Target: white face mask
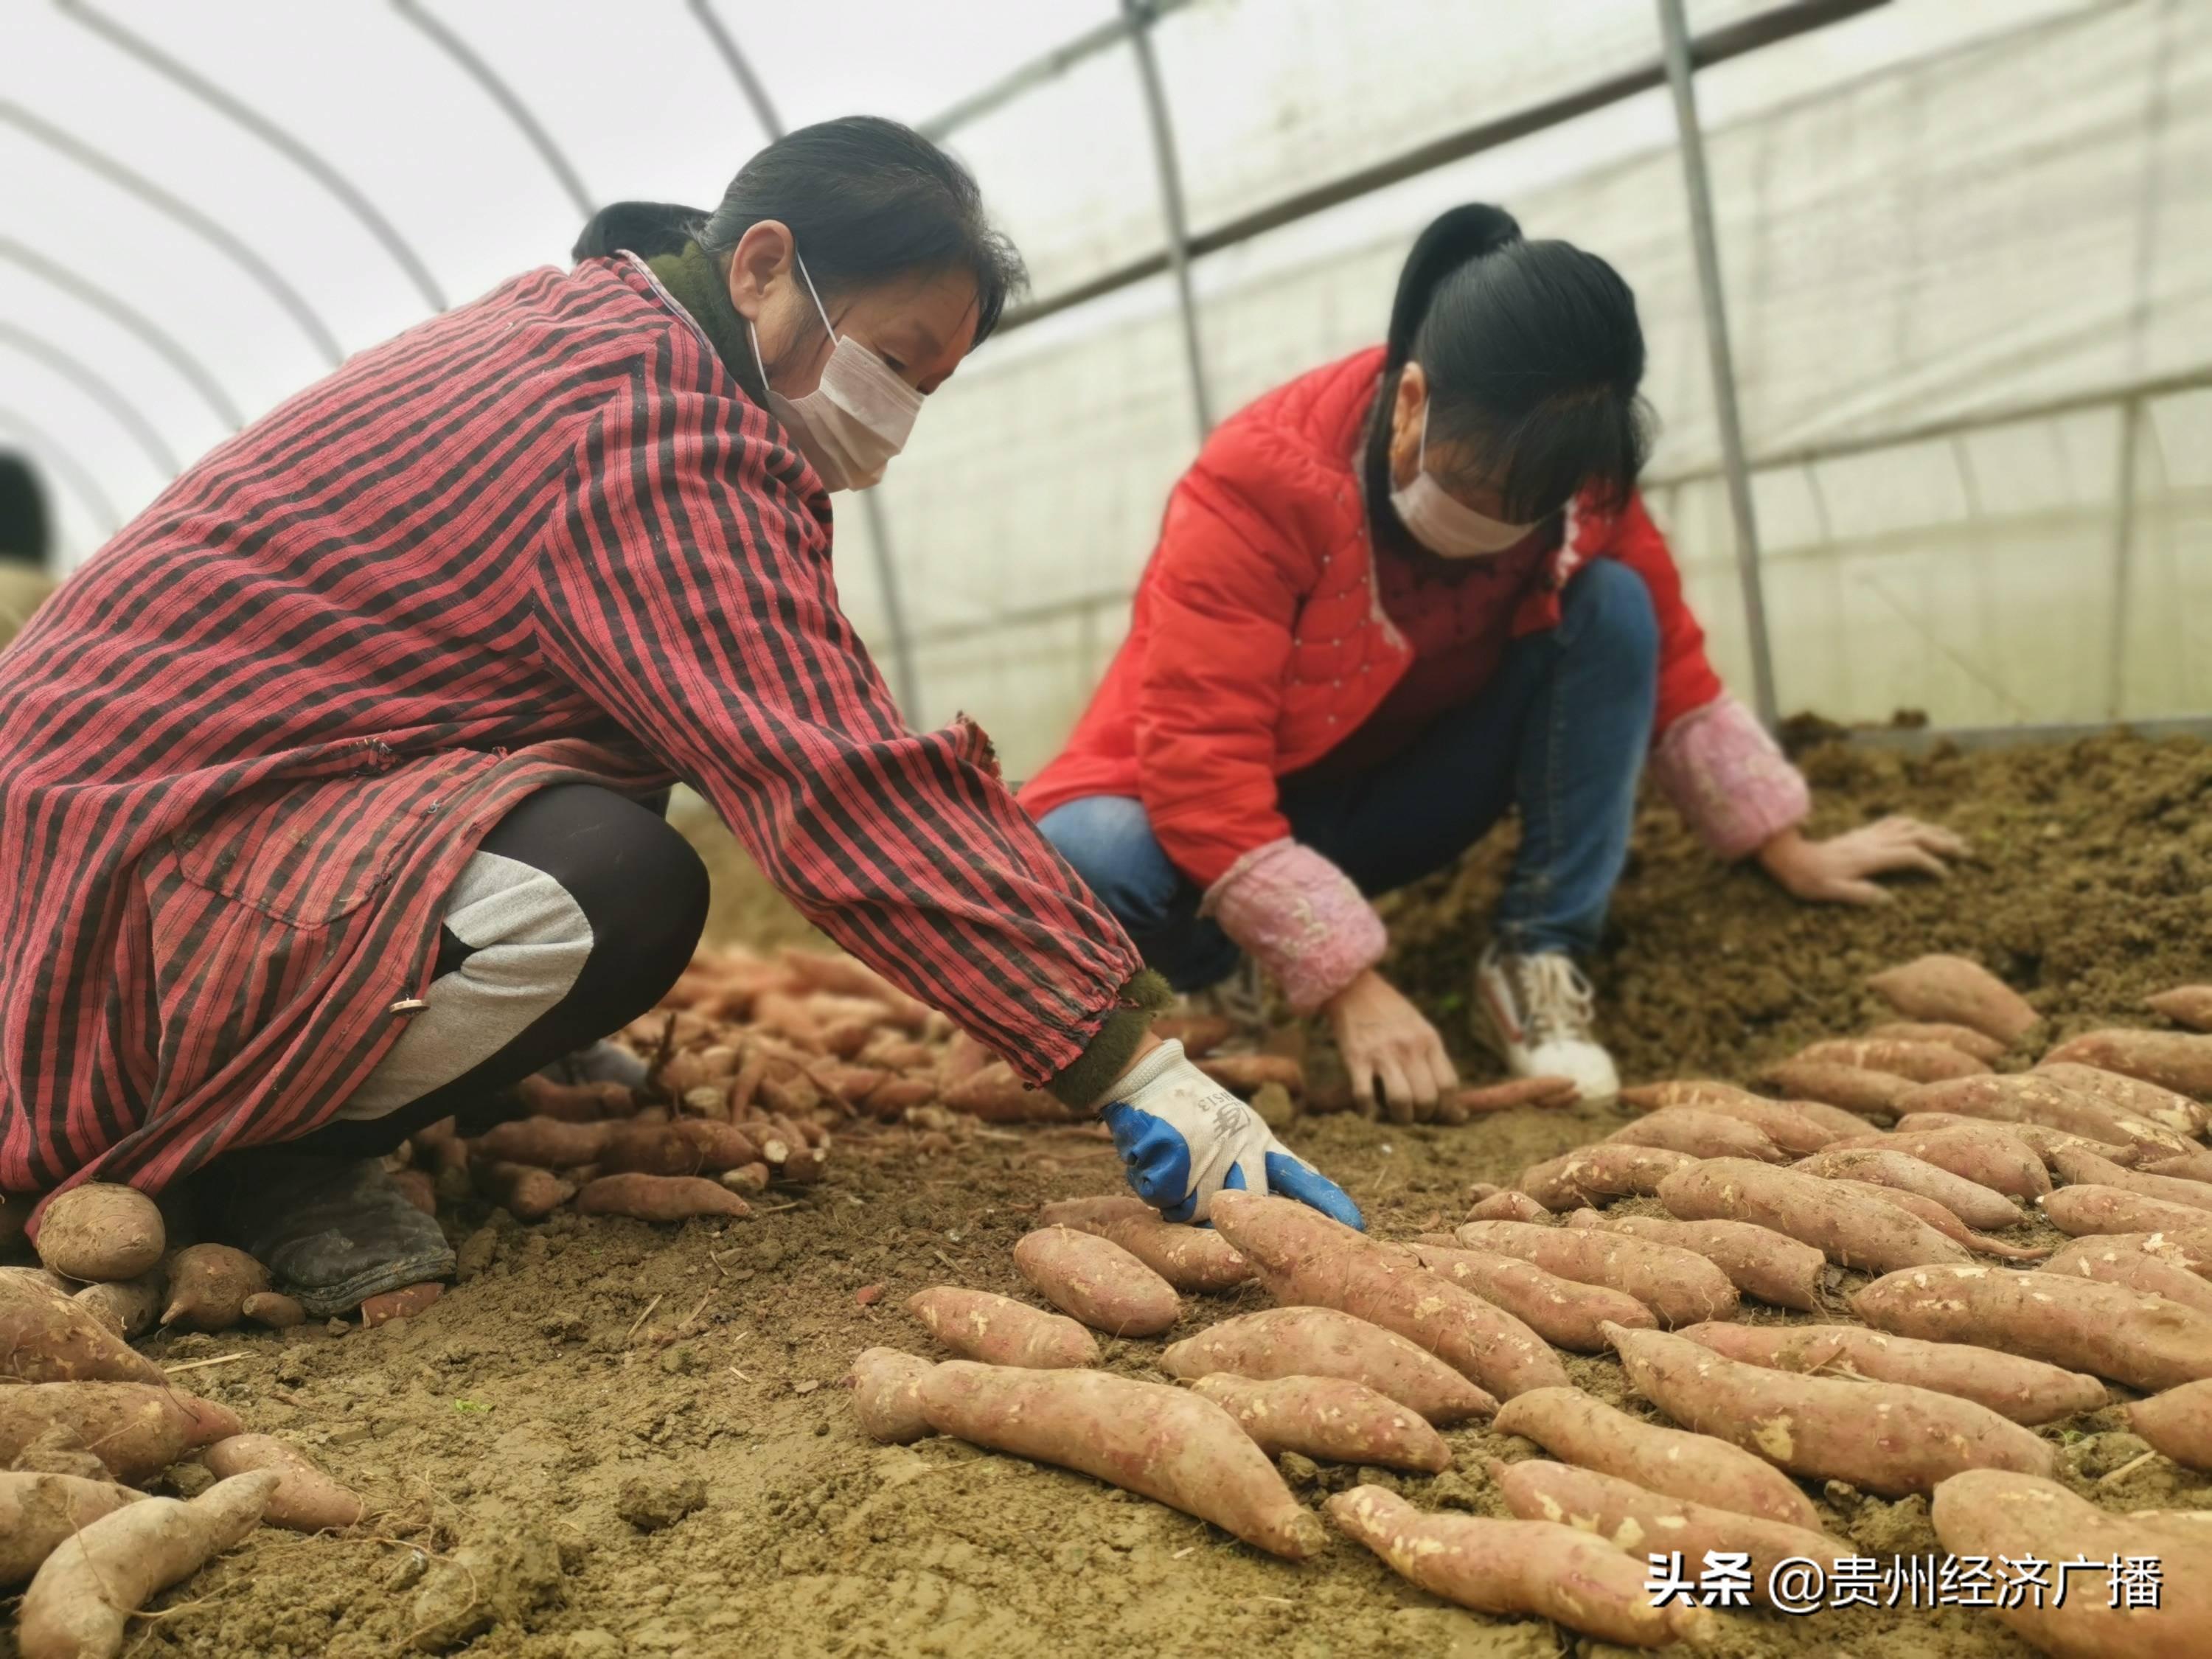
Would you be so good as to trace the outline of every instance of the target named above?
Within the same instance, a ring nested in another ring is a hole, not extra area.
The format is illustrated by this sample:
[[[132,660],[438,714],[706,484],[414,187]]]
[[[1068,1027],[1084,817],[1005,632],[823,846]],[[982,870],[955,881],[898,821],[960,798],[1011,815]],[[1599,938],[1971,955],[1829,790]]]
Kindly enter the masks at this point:
[[[768,389],[769,409],[791,430],[799,447],[830,490],[866,489],[880,481],[890,460],[902,450],[924,396],[901,379],[874,352],[850,336],[836,336],[802,261],[794,252],[794,261],[834,344],[816,389],[795,399]],[[750,319],[747,329],[765,386],[769,380]]]
[[[1419,454],[1413,483],[1391,493],[1391,503],[1405,528],[1425,549],[1441,556],[1451,558],[1490,557],[1508,550],[1528,535],[1534,525],[1511,525],[1476,512],[1450,495],[1424,465],[1428,400],[1424,399]]]

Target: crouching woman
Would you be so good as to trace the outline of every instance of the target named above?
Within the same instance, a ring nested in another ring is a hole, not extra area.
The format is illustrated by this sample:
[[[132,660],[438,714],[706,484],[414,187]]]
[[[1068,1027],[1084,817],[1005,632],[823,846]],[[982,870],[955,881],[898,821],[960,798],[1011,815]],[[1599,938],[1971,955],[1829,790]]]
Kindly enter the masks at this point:
[[[1870,878],[1897,869],[1939,873],[1958,841],[1942,829],[1896,817],[1825,842],[1806,837],[1807,784],[1713,672],[1667,545],[1635,492],[1648,427],[1638,391],[1645,351],[1632,291],[1606,261],[1561,241],[1528,241],[1498,209],[1472,205],[1447,213],[1419,238],[1401,275],[1386,343],[1304,374],[1224,422],[1172,494],[1124,643],[1062,753],[1027,785],[1022,801],[1173,985],[1194,990],[1256,958],[1299,1012],[1326,1012],[1359,1094],[1416,1110],[1454,1080],[1440,1035],[1376,970],[1388,940],[1369,899],[1445,867],[1516,808],[1522,837],[1473,987],[1479,1029],[1516,1073],[1567,1075],[1594,1101],[1618,1092],[1583,971],[1626,858],[1638,778],[1645,764],[1718,858],[1752,858],[1800,899],[1867,902],[1882,896]]]

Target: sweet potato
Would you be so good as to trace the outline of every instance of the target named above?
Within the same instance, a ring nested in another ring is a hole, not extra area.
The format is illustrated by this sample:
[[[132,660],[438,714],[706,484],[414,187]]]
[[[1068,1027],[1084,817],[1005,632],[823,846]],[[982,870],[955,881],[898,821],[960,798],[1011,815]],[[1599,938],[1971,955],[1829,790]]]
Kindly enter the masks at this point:
[[[161,1212],[151,1197],[132,1188],[105,1182],[88,1182],[64,1191],[48,1200],[39,1222],[35,1243],[40,1261],[51,1270],[73,1279],[105,1281],[133,1279],[155,1266],[165,1251],[166,1236]]]
[[[1759,1080],[1788,1095],[1840,1108],[1868,1118],[1891,1118],[1901,1112],[1900,1101],[1917,1086],[1909,1078],[1852,1066],[1792,1058],[1770,1065],[1760,1072]]]
[[[605,1151],[610,1137],[627,1126],[606,1120],[580,1122],[537,1115],[498,1123],[471,1143],[471,1156],[559,1170],[598,1163]]]
[[[2057,1150],[2077,1146],[2111,1159],[2136,1157],[2146,1149],[2093,1139],[2039,1123],[1931,1110],[1912,1112],[1899,1119],[1893,1133],[1903,1135],[1931,1134],[1960,1129],[1972,1129],[2013,1138],[2042,1160],[2047,1171]],[[2148,1149],[2148,1156],[2168,1156],[2160,1149]]]
[[[1249,1094],[1268,1084],[1277,1084],[1295,1094],[1304,1091],[1304,1068],[1296,1060],[1285,1055],[1261,1054],[1213,1054],[1196,1062],[1203,1072],[1224,1088],[1240,1094]]]
[[[246,1320],[271,1329],[289,1329],[304,1323],[306,1319],[305,1309],[295,1298],[273,1291],[264,1291],[246,1297],[242,1305],[242,1311]]]
[[[2172,1261],[2116,1243],[2112,1236],[2092,1235],[2072,1240],[2039,1267],[2039,1270],[2118,1285],[2142,1294],[2157,1296],[2212,1316],[2212,1284]]]
[[[1784,1162],[1790,1155],[1759,1127],[1735,1118],[1692,1108],[1667,1108],[1632,1122],[1605,1137],[1606,1143],[1659,1147],[1696,1158],[1740,1157],[1772,1163]]]
[[[2051,1480],[1980,1469],[1955,1475],[1936,1488],[1929,1515],[1942,1548],[1954,1558],[1976,1558],[1999,1563],[1996,1593],[1988,1601],[1995,1617],[2030,1645],[2054,1659],[2201,1659],[2212,1624],[2212,1577],[2200,1569],[2212,1540],[2212,1516],[2186,1512],[2116,1514],[2087,1502]],[[2008,1587],[2004,1563],[2092,1560],[2100,1565],[2131,1557],[2163,1561],[2156,1607],[2114,1608],[2104,1573],[2076,1573],[2063,1600],[2021,1585]]]
[[[270,1287],[269,1270],[248,1254],[227,1245],[209,1243],[191,1245],[177,1252],[168,1263],[168,1298],[161,1322],[190,1330],[218,1331],[233,1328],[242,1320],[245,1298]]]
[[[2107,1029],[2079,1035],[2048,1051],[2040,1063],[2074,1062],[2136,1078],[2186,1096],[2201,1097],[2212,1092],[2212,1037],[2195,1034],[2148,1030]]]
[[[1832,1147],[1799,1161],[1791,1167],[1803,1173],[1827,1178],[1858,1181],[1918,1194],[1942,1205],[1972,1227],[1995,1229],[2021,1224],[2025,1218],[2020,1210],[2001,1194],[1900,1152],[1881,1149],[1840,1149]]]
[[[1693,1251],[1719,1267],[1740,1292],[1778,1306],[1818,1312],[1829,1266],[1821,1250],[1757,1224],[1727,1220],[1685,1221],[1649,1217],[1610,1215],[1587,1208],[1571,1213],[1566,1222],[1571,1228],[1610,1231]]]
[[[1555,1218],[1553,1212],[1525,1193],[1508,1190],[1493,1194],[1475,1203],[1468,1212],[1468,1220],[1512,1220],[1534,1224],[1547,1224]]]
[[[1655,1492],[1617,1477],[1546,1460],[1529,1460],[1510,1465],[1492,1461],[1491,1477],[1510,1510],[1522,1520],[1558,1522],[1595,1535],[1640,1561],[1653,1553],[1680,1553],[1686,1563],[1703,1564],[1708,1552],[1748,1554],[1753,1600],[1766,1602],[1771,1576],[1780,1562],[1796,1558],[1814,1560],[1827,1568],[1838,1559],[1856,1556],[1856,1546],[1804,1528]]]
[[[1610,1643],[1650,1649],[1680,1642],[1703,1647],[1718,1641],[1719,1621],[1710,1610],[1677,1601],[1659,1607],[1644,1585],[1648,1568],[1613,1547],[1567,1527],[1540,1522],[1492,1519],[1422,1511],[1384,1488],[1364,1485],[1329,1498],[1328,1507],[1337,1525],[1415,1586],[1480,1613],[1539,1616]]]
[[[2126,1409],[2131,1428],[2156,1449],[2175,1462],[2201,1471],[2212,1471],[2212,1381],[2199,1381],[2174,1388],[2131,1403]],[[0,1538],[4,1538],[4,1528],[0,1527]]]
[[[2212,1185],[2212,1148],[2197,1148],[2185,1153],[2169,1155],[2156,1154],[2141,1147],[2121,1149],[2125,1156],[2134,1160],[2132,1166],[2140,1173]],[[2119,1162],[2109,1153],[2099,1153],[2109,1161]]]
[[[1227,1240],[1213,1229],[1167,1223],[1146,1206],[1140,1215],[1121,1217],[1106,1224],[1103,1236],[1133,1256],[1178,1291],[1207,1293],[1227,1291],[1250,1281],[1253,1268]]]
[[[1736,1291],[1726,1274],[1702,1255],[1678,1247],[1603,1231],[1540,1227],[1510,1222],[1476,1222],[1462,1224],[1454,1235],[1462,1245],[1514,1256],[1565,1279],[1625,1292],[1670,1325],[1734,1316],[1739,1304]]]
[[[1062,1122],[1073,1121],[1076,1115],[1050,1093],[1029,1088],[1004,1061],[994,1061],[972,1075],[943,1086],[938,1098],[949,1109],[968,1113],[984,1121],[994,1123]]]
[[[18,1384],[99,1380],[166,1384],[166,1376],[156,1364],[128,1346],[90,1308],[25,1278],[0,1276],[0,1379]]]
[[[1228,1018],[1214,1016],[1171,1016],[1155,1018],[1152,1027],[1153,1035],[1164,1041],[1173,1040],[1182,1042],[1186,1056],[1194,1061],[1206,1056],[1236,1034],[1236,1024]]]
[[[930,1012],[927,1005],[904,993],[870,966],[848,955],[787,946],[777,952],[777,963],[791,978],[810,991],[873,1002],[880,1006],[882,1019],[903,1030],[920,1030],[927,1023]]]
[[[1321,1551],[1327,1540],[1319,1522],[1293,1498],[1266,1455],[1221,1407],[1180,1389],[1085,1370],[1040,1370],[953,1361],[935,1367],[915,1385],[922,1412],[933,1429],[981,1446],[1073,1468],[1206,1520],[1255,1546],[1291,1559],[1304,1559]]]
[[[1870,1148],[1904,1154],[1999,1194],[2014,1198],[2033,1199],[2052,1188],[2044,1159],[2008,1126],[1970,1121],[1947,1127],[1906,1127],[1901,1121],[1896,1130],[1836,1140],[1829,1151],[1850,1151]]]
[[[1843,1480],[1866,1491],[1893,1497],[1930,1491],[1938,1481],[1966,1468],[1998,1468],[2045,1474],[2057,1467],[2054,1449],[2026,1428],[1975,1402],[1910,1385],[1803,1376],[1734,1361],[1678,1335],[1616,1328],[1611,1334],[1632,1389],[1692,1430],[1719,1436],[1800,1477]]]
[[[1987,1062],[1942,1043],[1863,1038],[1826,1040],[1808,1045],[1792,1057],[1800,1061],[1842,1065],[1926,1082],[1989,1073]]]
[[[1729,1101],[1758,1101],[1765,1098],[1733,1084],[1714,1079],[1669,1079],[1655,1083],[1626,1086],[1621,1089],[1618,1100],[1624,1106],[1641,1112],[1680,1106],[1705,1107]]]
[[[1585,1352],[1605,1352],[1608,1346],[1600,1328],[1605,1321],[1642,1326],[1656,1325],[1656,1316],[1641,1303],[1624,1291],[1562,1278],[1515,1256],[1485,1249],[1470,1249],[1423,1236],[1415,1249],[1421,1265],[1510,1313],[1553,1345]]]
[[[1579,1097],[1579,1090],[1571,1079],[1540,1076],[1513,1079],[1492,1084],[1462,1085],[1446,1091],[1439,1103],[1439,1116],[1458,1122],[1471,1115],[1521,1107],[1557,1108],[1573,1104]]]
[[[1686,1108],[1707,1115],[1729,1118],[1755,1128],[1785,1152],[1804,1155],[1821,1149],[1842,1138],[1867,1131],[1867,1121],[1858,1115],[1814,1102],[1778,1102],[1736,1090],[1727,1096],[1662,1100],[1654,1097],[1650,1109],[1660,1111]],[[1656,1085],[1659,1091],[1724,1086],[1700,1085]]]
[[[1968,1262],[1967,1250],[1899,1207],[1869,1203],[1837,1182],[1746,1160],[1709,1160],[1680,1172],[1662,1184],[1658,1196],[1672,1215],[1682,1220],[1724,1219],[1754,1223],[1820,1249],[1838,1265],[1880,1272],[1927,1262]]]
[[[2172,988],[2143,999],[2146,1008],[2199,1032],[2212,1031],[2212,985],[2193,984]]]
[[[1066,1227],[1051,1227],[1032,1231],[1017,1242],[1012,1251],[1013,1265],[1025,1281],[1053,1304],[1091,1328],[1114,1335],[1152,1336],[1171,1327],[1180,1315],[1180,1303],[1173,1286],[1129,1252],[1105,1237]]]
[[[1649,1490],[1817,1531],[1821,1525],[1818,1512],[1796,1484],[1759,1457],[1715,1436],[1658,1425],[1629,1415],[1577,1389],[1535,1390],[1501,1407],[1491,1427],[1497,1433],[1523,1436],[1567,1463],[1622,1479]]]
[[[845,1382],[853,1387],[855,1413],[863,1430],[871,1438],[886,1443],[906,1443],[923,1437],[933,1431],[921,1409],[915,1387],[933,1367],[931,1362],[895,1349],[872,1346],[856,1356]]]
[[[365,1298],[357,1308],[364,1328],[371,1328],[401,1319],[420,1316],[441,1297],[445,1286],[440,1283],[425,1281]]]
[[[1297,1375],[1354,1381],[1413,1410],[1433,1424],[1448,1425],[1488,1415],[1498,1409],[1496,1400],[1430,1352],[1401,1335],[1339,1310],[1316,1306],[1267,1309],[1227,1320],[1164,1350],[1158,1363],[1170,1376],[1188,1379],[1224,1373],[1265,1381]]]
[[[1698,1161],[1690,1155],[1662,1148],[1601,1143],[1584,1146],[1525,1170],[1513,1185],[1554,1212],[1599,1202],[1608,1197],[1650,1194],[1668,1176]]]
[[[2187,1152],[2193,1144],[2182,1133],[2120,1111],[2066,1085],[2040,1071],[1947,1080],[1913,1087],[1900,1103],[1902,1114],[1939,1112],[1978,1118],[2039,1125],[2105,1143],[2156,1146],[2175,1154]]]
[[[1871,1025],[1863,1035],[1869,1041],[1929,1042],[1942,1044],[1977,1060],[1992,1063],[2002,1057],[2010,1045],[1983,1032],[1960,1024],[1941,1022],[1891,1021]]]
[[[1264,1288],[1285,1304],[1334,1307],[1403,1334],[1501,1398],[1530,1389],[1565,1382],[1565,1373],[1551,1349],[1522,1322],[1419,1265],[1409,1251],[1382,1246],[1290,1200],[1229,1191],[1216,1195],[1211,1214],[1215,1225],[1252,1264]]]
[[[118,1480],[141,1483],[189,1450],[242,1431],[236,1416],[223,1406],[173,1390],[168,1385],[125,1382],[64,1382],[0,1387],[0,1465],[11,1464],[24,1448],[50,1431],[58,1431],[67,1444],[93,1452]]]
[[[2106,1389],[2096,1378],[2038,1361],[1970,1345],[1928,1341],[1844,1325],[1758,1326],[1712,1322],[1685,1328],[1680,1334],[1736,1362],[1796,1373],[1905,1384],[1970,1400],[2020,1424],[2033,1425],[2100,1408],[2109,1402]]]
[[[2191,1138],[2202,1134],[2207,1127],[2207,1109],[2187,1096],[2150,1081],[2100,1066],[2046,1057],[2034,1068],[2039,1073],[2128,1116],[2142,1118]]]
[[[1182,1292],[1209,1292],[1231,1289],[1252,1279],[1251,1267],[1219,1233],[1210,1228],[1167,1223],[1140,1200],[1124,1194],[1059,1200],[1042,1206],[1038,1217],[1040,1226],[1069,1226],[1112,1240]]]
[[[280,1477],[263,1470],[219,1481],[191,1502],[157,1498],[123,1506],[88,1526],[55,1548],[40,1567],[22,1600],[16,1637],[22,1659],[110,1659],[122,1651],[127,1620],[154,1593],[189,1576],[211,1558],[239,1543],[258,1522]]]
[[[2180,1204],[2123,1188],[2092,1184],[2060,1187],[2038,1200],[2039,1206],[2052,1224],[2070,1236],[2160,1231],[2186,1239],[2212,1243],[2212,1216],[2195,1206]]]
[[[752,1212],[741,1197],[712,1180],[696,1176],[621,1174],[599,1176],[586,1184],[575,1195],[575,1209],[581,1214],[611,1214],[657,1222],[675,1222],[699,1217],[743,1217]]]
[[[1218,1372],[1197,1380],[1194,1392],[1224,1408],[1270,1457],[1289,1451],[1322,1461],[1438,1473],[1450,1465],[1452,1453],[1442,1437],[1419,1414],[1364,1385],[1344,1379],[1293,1376],[1263,1382]]]
[[[2152,1392],[2212,1376],[2212,1316],[2116,1285],[2059,1274],[1970,1266],[1915,1267],[1878,1279],[1850,1297],[1851,1308],[1862,1321],[1879,1329],[1930,1340],[1971,1343],[2033,1358]]]
[[[155,1328],[166,1300],[167,1275],[158,1267],[129,1280],[94,1282],[72,1292],[70,1298],[93,1313],[112,1334],[127,1340],[140,1335]]]
[[[1836,1188],[1905,1212],[1966,1249],[2011,1261],[2040,1262],[2051,1254],[2047,1247],[2019,1244],[1970,1229],[1952,1211],[1933,1200],[1895,1188],[1847,1178],[1830,1177]]]
[[[1081,1324],[1063,1316],[1047,1313],[995,1293],[940,1285],[914,1294],[906,1306],[939,1340],[963,1356],[994,1365],[1040,1369],[1073,1368],[1097,1364],[1100,1356],[1096,1340]]]
[[[1068,1226],[1101,1234],[1115,1221],[1148,1215],[1158,1216],[1156,1212],[1133,1195],[1121,1194],[1079,1197],[1048,1202],[1040,1206],[1037,1216],[1038,1226]]]
[[[534,1073],[515,1085],[516,1094],[529,1115],[581,1122],[632,1116],[639,1108],[635,1094],[628,1085],[610,1082],[568,1085]]]
[[[761,1160],[764,1151],[747,1131],[730,1123],[691,1118],[663,1124],[634,1122],[612,1126],[593,1162],[607,1174],[635,1173],[649,1176],[708,1176]]]
[[[1954,1023],[1969,1027],[2008,1045],[2016,1042],[2036,1025],[2040,1016],[2025,1000],[1978,963],[1958,956],[1933,954],[1879,972],[1869,978],[1868,986],[1907,1018]]]
[[[939,1092],[936,1082],[931,1079],[890,1077],[871,1091],[864,1106],[872,1115],[887,1120],[895,1119],[909,1109],[936,1100]]]
[[[2212,1279],[2212,1237],[2178,1237],[2160,1231],[2138,1231],[2086,1235],[2077,1237],[2049,1260],[2051,1264],[2072,1251],[2112,1251],[2142,1255],[2181,1268],[2201,1278]]]
[[[2069,1146],[2057,1152],[2052,1161],[2055,1168],[2069,1184],[2110,1187],[2204,1212],[2202,1224],[2212,1226],[2212,1184],[2187,1178],[2163,1176],[2123,1167],[2084,1148]]]
[[[92,1522],[128,1504],[138,1501],[145,1495],[112,1482],[49,1473],[0,1473],[0,1586],[13,1585],[29,1578],[53,1549]]]
[[[478,1161],[471,1170],[477,1186],[485,1198],[519,1220],[527,1222],[544,1218],[576,1196],[577,1184],[548,1169],[497,1160]]]
[[[264,1519],[270,1524],[304,1533],[343,1528],[356,1524],[366,1510],[362,1500],[315,1465],[302,1451],[271,1436],[243,1433],[218,1442],[202,1453],[202,1461],[220,1480],[264,1469],[279,1476],[264,1510]]]

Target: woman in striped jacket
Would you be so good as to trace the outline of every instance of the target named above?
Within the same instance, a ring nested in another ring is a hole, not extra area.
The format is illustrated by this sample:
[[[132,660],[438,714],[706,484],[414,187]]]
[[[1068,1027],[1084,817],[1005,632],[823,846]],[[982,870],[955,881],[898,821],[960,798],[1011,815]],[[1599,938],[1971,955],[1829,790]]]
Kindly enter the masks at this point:
[[[1011,800],[974,726],[910,732],[837,604],[828,491],[874,483],[924,401],[994,324],[1021,268],[957,163],[895,123],[854,118],[794,132],[750,160],[712,216],[629,204],[593,221],[570,273],[538,269],[352,360],[192,466],[56,596],[0,662],[0,1215],[87,1178],[160,1189],[208,1165],[215,1231],[255,1253],[318,1316],[451,1269],[443,1237],[385,1181],[376,1157],[422,1123],[495,1114],[508,1086],[644,1012],[688,961],[705,914],[704,871],[646,801],[680,778],[701,790],[811,921],[1069,1103],[1101,1108],[1146,1200],[1189,1218],[1223,1185],[1287,1190],[1356,1222],[1351,1204],[1147,1028],[1164,994],[1122,933]]]

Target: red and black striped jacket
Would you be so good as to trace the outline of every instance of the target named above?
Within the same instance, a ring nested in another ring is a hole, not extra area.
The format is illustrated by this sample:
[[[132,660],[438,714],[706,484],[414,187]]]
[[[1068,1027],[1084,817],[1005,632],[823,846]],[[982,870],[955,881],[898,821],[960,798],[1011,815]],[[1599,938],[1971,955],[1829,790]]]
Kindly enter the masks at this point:
[[[699,787],[801,910],[844,945],[1042,1081],[1073,1063],[1140,968],[1134,949],[1008,797],[975,726],[910,734],[836,601],[827,495],[778,426],[743,393],[692,320],[642,266],[627,258],[532,272],[351,361],[201,460],[68,583],[0,659],[0,1188],[30,1193],[93,1176],[156,1188],[231,1146],[293,1138],[329,1119],[380,1057],[428,981],[443,896],[485,830],[526,793],[580,779],[642,793],[679,777]]]

